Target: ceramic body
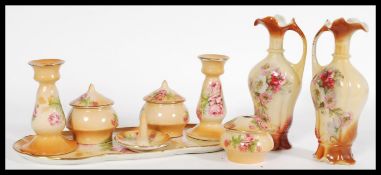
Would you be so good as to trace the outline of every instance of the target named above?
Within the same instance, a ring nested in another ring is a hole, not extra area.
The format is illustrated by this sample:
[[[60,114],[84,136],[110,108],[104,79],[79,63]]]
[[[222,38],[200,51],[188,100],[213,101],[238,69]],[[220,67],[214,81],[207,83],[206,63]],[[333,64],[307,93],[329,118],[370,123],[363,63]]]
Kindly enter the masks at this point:
[[[184,135],[183,137],[171,138],[167,146],[162,148],[148,151],[140,151],[140,149],[135,152],[136,148],[132,151],[126,147],[130,145],[131,137],[129,133],[135,132],[132,138],[136,137],[137,127],[118,127],[114,132],[114,141],[101,144],[87,145],[83,145],[79,144],[77,149],[73,152],[67,154],[55,156],[34,156],[22,151],[21,148],[34,137],[30,135],[19,139],[13,144],[13,149],[22,157],[34,162],[45,164],[65,164],[69,166],[75,166],[81,164],[88,164],[84,166],[96,166],[100,164],[104,164],[106,162],[115,161],[119,162],[125,160],[135,161],[138,159],[148,159],[172,156],[183,154],[194,154],[207,153],[220,151],[223,149],[219,146],[219,142],[207,141],[202,141],[190,138]],[[62,134],[67,138],[73,138],[73,133],[69,131],[63,131]],[[151,142],[157,142],[160,137],[160,133],[158,137],[156,136],[152,138]],[[194,124],[188,124],[185,128],[190,128],[194,126]],[[92,165],[88,163],[99,163]]]
[[[290,24],[285,24],[282,17],[279,16],[256,19],[255,24],[264,24],[269,31],[270,35],[270,46],[268,50],[268,55],[250,71],[248,81],[249,87],[255,110],[255,115],[259,117],[263,120],[269,122],[269,127],[271,127],[271,133],[275,143],[274,150],[291,148],[291,145],[288,140],[287,134],[292,122],[294,107],[301,88],[301,84],[305,62],[306,54],[306,40],[303,33],[299,28],[293,19]],[[284,58],[283,39],[284,35],[287,30],[294,30],[301,36],[303,43],[303,52],[301,60],[296,64],[291,63]]]
[[[319,143],[318,148],[314,155],[316,159],[336,164],[355,164],[351,149],[352,144],[356,137],[358,120],[368,95],[368,85],[365,79],[353,66],[349,60],[349,45],[350,39],[354,31],[361,29],[367,31],[366,25],[362,23],[352,20],[347,21],[341,18],[331,23],[328,21],[315,36],[313,48],[313,79],[310,88],[316,112],[316,118],[315,133]],[[316,54],[316,42],[323,31],[333,31],[335,39],[335,52],[333,55],[333,59],[327,66],[320,66],[317,61]]]
[[[227,154],[227,158],[231,161],[239,163],[249,164],[254,163],[259,163],[264,161],[266,152],[270,151],[274,148],[274,143],[272,137],[269,132],[258,127],[254,123],[256,120],[256,118],[249,116],[243,116],[237,118],[232,121],[227,122],[224,126],[225,126],[225,130],[221,137],[220,141],[220,145],[223,147]]]
[[[146,102],[143,107],[141,111],[140,116],[146,116],[146,121],[149,129],[157,130],[167,134],[171,137],[178,137],[182,136],[184,128],[188,124],[189,118],[188,110],[184,104],[185,99],[179,95],[173,90],[169,88],[167,82],[163,80],[161,87],[145,97],[144,99]]]
[[[118,117],[117,115],[111,106],[111,103],[104,105],[99,105],[99,99],[95,99],[94,95],[88,95],[94,93],[95,89],[94,89],[93,85],[90,85],[89,92],[79,98],[79,103],[73,102],[72,103],[73,108],[70,112],[68,119],[68,127],[74,134],[74,136],[78,143],[83,144],[96,144],[108,142],[112,140],[112,133],[118,125]],[[96,105],[90,105],[95,104]]]
[[[213,140],[217,141],[219,140],[223,130],[223,128],[221,124],[226,114],[226,108],[223,95],[222,86],[219,76],[224,73],[224,65],[228,57],[223,55],[211,54],[207,54],[199,56],[202,62],[202,71],[205,75],[205,79],[203,83],[200,98],[196,109],[196,113],[198,118],[201,122],[195,127],[188,131],[188,136],[198,139],[205,140]]]
[[[59,71],[60,65],[64,63],[64,60],[54,59],[43,59],[41,60],[34,60],[28,63],[34,68],[34,79],[39,82],[39,87],[37,93],[35,106],[32,118],[32,127],[37,135],[27,144],[22,147],[22,150],[34,155],[58,155],[67,153],[75,150],[77,146],[77,142],[65,139],[61,134],[62,131],[65,127],[65,116],[61,104],[55,83],[60,77]]]
[[[151,103],[147,102],[143,107],[147,117],[148,128],[151,129],[160,131],[168,134],[172,137],[178,137],[182,136],[183,130],[188,122],[189,120],[188,111],[183,103],[167,104],[159,104]]]

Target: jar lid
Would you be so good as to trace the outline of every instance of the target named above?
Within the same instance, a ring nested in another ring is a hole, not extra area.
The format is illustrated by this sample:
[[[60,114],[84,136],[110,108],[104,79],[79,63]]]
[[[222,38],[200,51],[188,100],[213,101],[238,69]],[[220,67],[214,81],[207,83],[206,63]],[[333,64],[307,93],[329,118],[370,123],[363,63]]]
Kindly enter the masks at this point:
[[[259,116],[253,115],[255,116],[240,116],[233,119],[224,124],[224,128],[228,129],[233,130],[248,132],[266,132],[270,131],[270,125],[265,118]]]
[[[160,88],[154,91],[148,95],[144,97],[144,100],[151,103],[166,104],[171,104],[175,103],[184,102],[185,100],[185,98],[181,96],[176,92],[170,88],[169,87],[165,79],[162,83]]]
[[[105,97],[101,94],[96,91],[93,84],[90,84],[90,85],[87,92],[82,95],[70,103],[71,106],[80,107],[93,107],[108,106],[113,104],[113,101]]]

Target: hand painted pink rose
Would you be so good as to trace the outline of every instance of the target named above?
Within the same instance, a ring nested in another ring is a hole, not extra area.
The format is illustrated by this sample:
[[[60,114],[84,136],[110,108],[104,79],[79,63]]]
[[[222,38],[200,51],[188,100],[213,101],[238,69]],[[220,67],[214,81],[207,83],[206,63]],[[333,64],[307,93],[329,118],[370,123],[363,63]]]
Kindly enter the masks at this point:
[[[155,99],[160,101],[164,99],[167,93],[167,91],[165,90],[159,90],[154,96]]]
[[[334,72],[333,74],[332,70],[328,70],[324,72],[320,75],[321,82],[322,80],[322,85],[324,88],[333,89],[334,87],[335,82],[334,77]]]
[[[241,143],[239,147],[239,150],[243,152],[244,152],[248,151],[249,147],[249,144],[247,143]]]
[[[209,106],[209,115],[216,116],[222,115],[223,113],[223,106],[221,105],[215,104],[217,105],[213,105]]]
[[[211,96],[209,99],[209,105],[218,105],[222,104],[222,100],[223,100],[221,96]]]
[[[329,109],[331,109],[331,110],[335,108],[336,104],[336,100],[335,93],[331,92],[328,92],[324,97],[324,106]]]
[[[221,84],[217,81],[215,81],[210,84],[210,89],[209,91],[211,96],[216,96],[220,95],[221,91]]]
[[[60,123],[60,114],[58,112],[54,112],[50,114],[48,118],[49,124],[52,126],[59,125]]]
[[[265,93],[260,94],[259,99],[259,100],[262,105],[266,105],[267,103],[271,102],[272,98],[271,94],[265,92]]]
[[[118,123],[118,120],[114,119],[113,120],[112,118],[111,123],[114,127],[117,127]]]
[[[262,129],[268,129],[268,126],[266,122],[264,121],[262,121],[264,120],[259,117],[255,117],[256,122],[259,128],[260,127]]]
[[[198,109],[197,107],[196,113],[197,117],[201,122],[202,116],[202,112],[199,107]]]
[[[222,104],[223,99],[221,98],[223,97],[219,96],[215,98],[216,105],[217,104]]]
[[[213,97],[209,98],[208,103],[210,106],[215,105],[217,105],[217,103],[215,99],[216,98],[211,98]]]
[[[254,137],[250,134],[246,134],[246,138],[244,140],[245,143],[249,143],[253,141],[254,139]]]
[[[282,72],[274,71],[271,74],[271,76],[269,84],[271,87],[274,93],[278,92],[279,91],[280,91],[282,85],[284,84],[285,80],[285,76],[280,73]]]
[[[183,119],[184,123],[188,123],[189,121],[189,116],[187,115],[183,117]]]
[[[224,141],[224,146],[227,147],[230,145],[230,141],[226,139]]]

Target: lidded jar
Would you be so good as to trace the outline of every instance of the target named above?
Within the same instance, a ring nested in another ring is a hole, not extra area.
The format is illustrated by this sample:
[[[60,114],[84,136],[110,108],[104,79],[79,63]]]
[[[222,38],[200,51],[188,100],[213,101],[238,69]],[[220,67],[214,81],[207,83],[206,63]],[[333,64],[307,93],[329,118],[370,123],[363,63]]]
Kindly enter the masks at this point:
[[[105,97],[101,94],[97,92],[92,83],[89,87],[88,91],[70,103],[71,106],[73,107],[69,115],[67,127],[73,132],[76,139],[78,143],[83,144],[96,144],[108,142],[112,140],[112,133],[118,125],[118,117],[114,110],[112,109],[113,101]]]
[[[269,132],[269,128],[267,122],[256,116],[240,116],[224,124],[224,128],[225,130],[220,139],[220,143],[226,152],[229,160],[234,162],[248,164],[254,163],[258,163],[263,161],[265,157],[265,153],[270,151],[274,148],[274,143],[271,135]]]
[[[178,137],[182,136],[185,127],[189,120],[189,116],[187,108],[184,104],[185,98],[180,95],[169,87],[166,81],[164,80],[160,88],[154,91],[148,95],[143,98],[146,102],[141,111],[140,116],[142,117],[146,117],[148,128],[166,133],[171,137]]]

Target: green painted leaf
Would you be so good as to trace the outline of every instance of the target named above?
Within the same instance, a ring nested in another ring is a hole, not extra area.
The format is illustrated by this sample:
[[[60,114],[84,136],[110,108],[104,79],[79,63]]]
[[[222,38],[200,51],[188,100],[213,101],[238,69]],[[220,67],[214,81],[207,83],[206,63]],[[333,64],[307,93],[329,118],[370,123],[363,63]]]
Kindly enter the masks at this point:
[[[56,111],[60,113],[61,116],[64,116],[64,114],[62,106],[60,102],[60,99],[57,97],[53,97],[53,96],[49,98],[48,103],[49,107],[55,108]]]
[[[114,119],[117,124],[119,123],[118,118],[118,116],[114,113],[113,112]]]
[[[165,97],[169,100],[174,98],[175,96],[175,95],[171,93],[167,93]]]
[[[207,107],[209,100],[208,101],[208,96],[206,94],[202,94],[201,98],[201,102],[200,107],[201,105],[201,111],[203,115],[205,112],[205,108]]]
[[[234,148],[236,148],[237,144],[238,146],[242,140],[241,135],[239,135],[236,137],[232,136],[232,143]]]
[[[339,129],[340,128],[333,128],[335,129],[335,133],[337,133]]]
[[[251,144],[250,143],[249,150],[250,152],[254,152],[255,150],[255,145]]]
[[[253,141],[252,141],[249,146],[249,151],[251,152],[255,151],[255,149],[257,146],[258,140],[257,139]]]
[[[324,108],[325,104],[324,106],[324,102],[320,102],[319,107],[320,108]]]

